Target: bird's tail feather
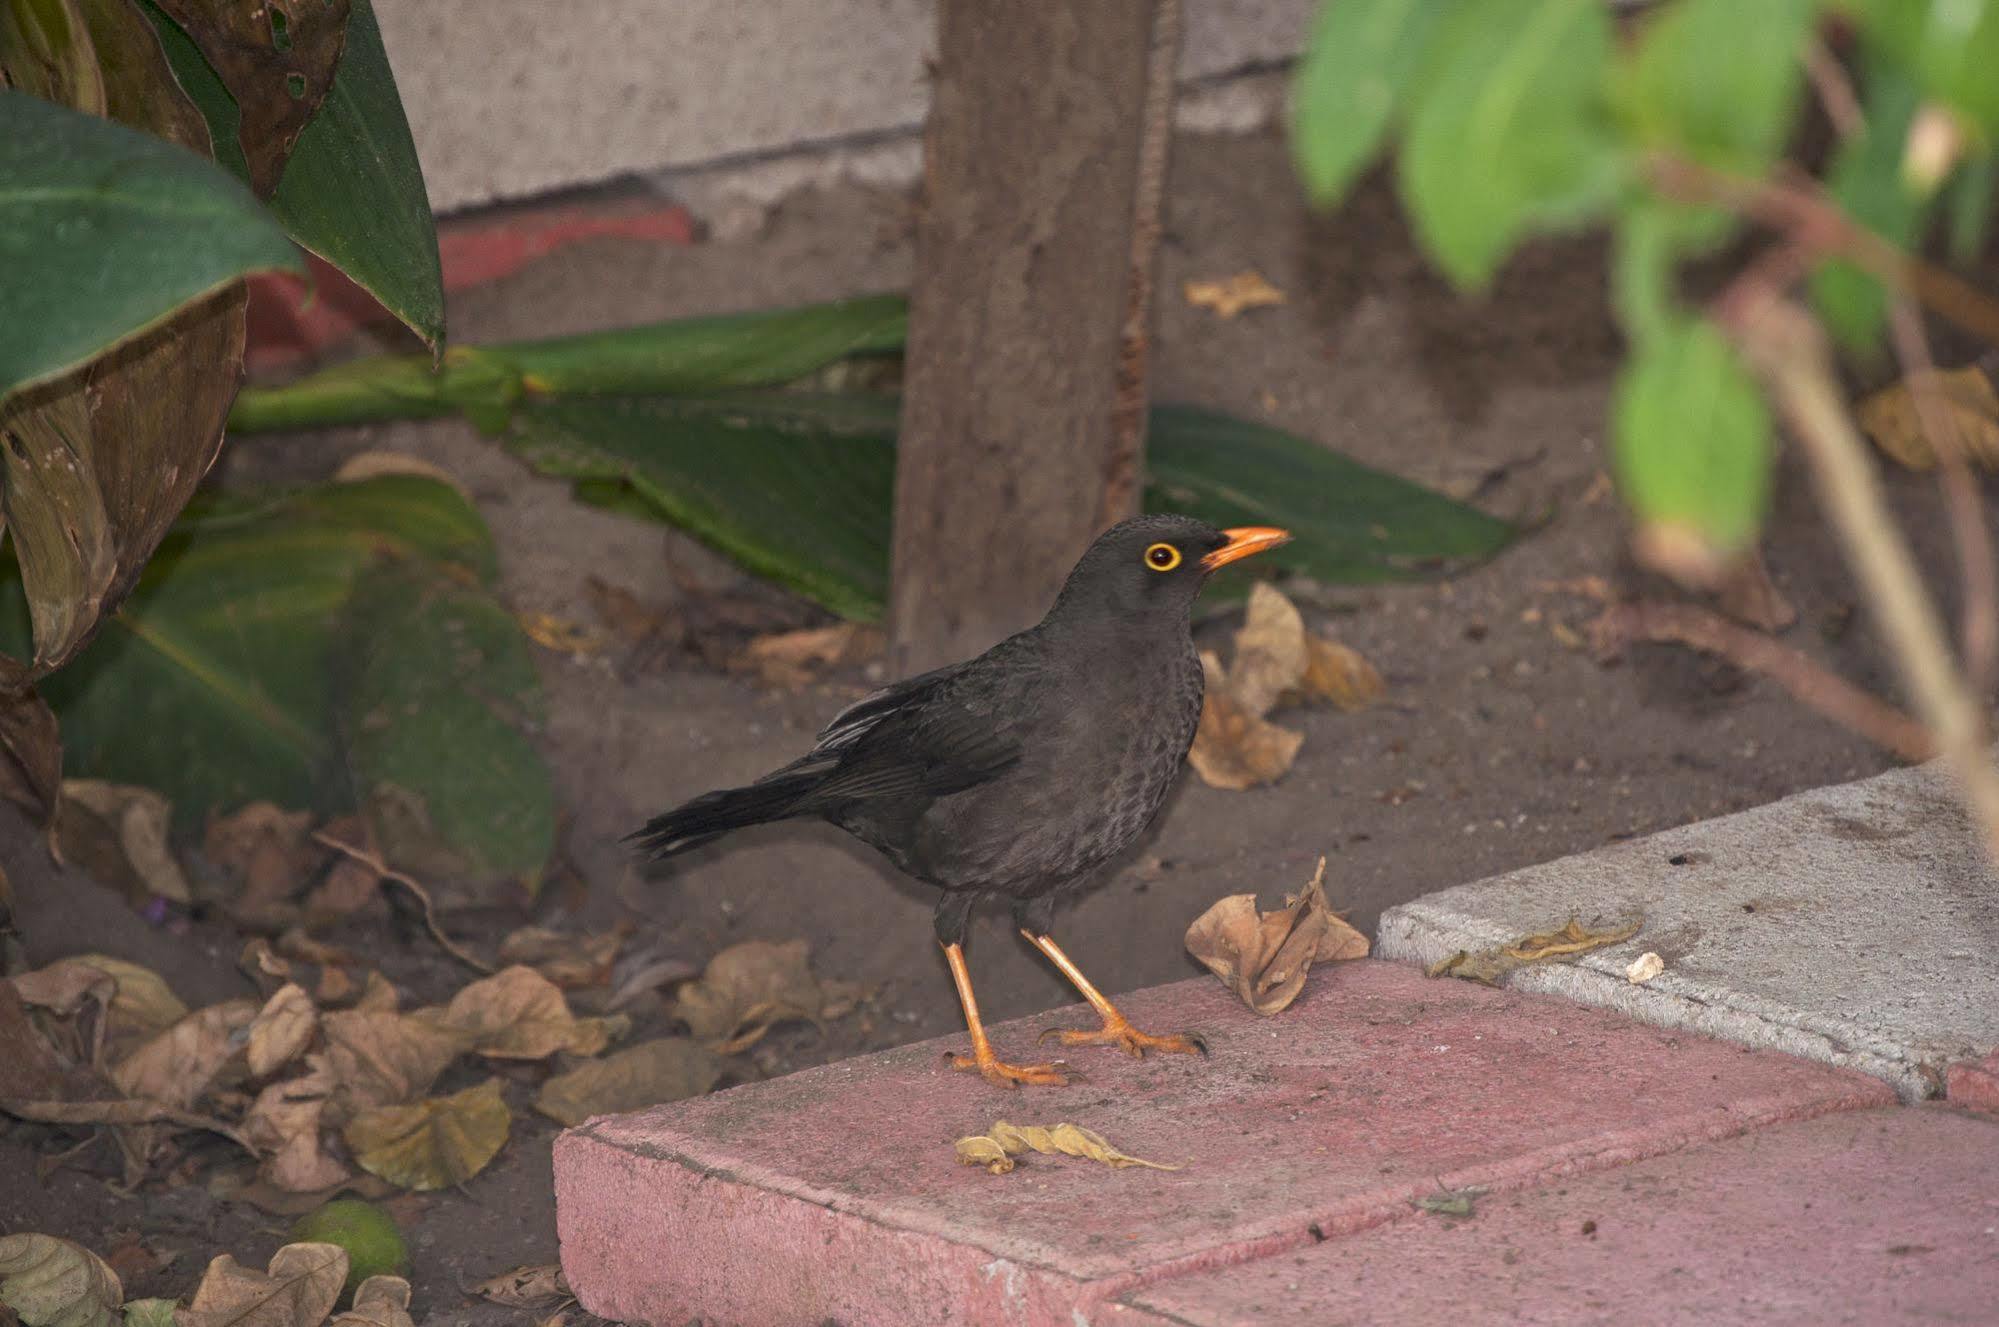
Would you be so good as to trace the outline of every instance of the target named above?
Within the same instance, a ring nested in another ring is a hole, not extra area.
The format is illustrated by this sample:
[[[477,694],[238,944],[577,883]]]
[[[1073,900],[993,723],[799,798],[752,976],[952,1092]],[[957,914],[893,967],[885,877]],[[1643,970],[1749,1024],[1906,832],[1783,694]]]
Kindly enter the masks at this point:
[[[810,813],[809,799],[820,780],[819,773],[779,773],[748,786],[711,792],[652,818],[642,829],[627,837],[655,861],[697,847],[729,831]]]

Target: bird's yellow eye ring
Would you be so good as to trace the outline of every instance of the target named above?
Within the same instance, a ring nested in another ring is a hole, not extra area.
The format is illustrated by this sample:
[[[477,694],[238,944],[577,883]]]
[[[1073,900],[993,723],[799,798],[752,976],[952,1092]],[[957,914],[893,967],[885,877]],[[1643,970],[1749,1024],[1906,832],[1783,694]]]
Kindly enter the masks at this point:
[[[1145,550],[1144,559],[1147,566],[1154,571],[1163,572],[1171,571],[1181,564],[1182,556],[1178,548],[1171,544],[1161,542],[1152,544]]]

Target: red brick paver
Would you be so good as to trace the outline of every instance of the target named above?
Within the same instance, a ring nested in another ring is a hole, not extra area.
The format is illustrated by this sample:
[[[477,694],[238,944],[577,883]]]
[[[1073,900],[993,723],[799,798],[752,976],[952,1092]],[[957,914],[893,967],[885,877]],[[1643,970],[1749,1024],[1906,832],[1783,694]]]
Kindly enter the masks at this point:
[[[1320,970],[1289,1013],[1262,1020],[1206,978],[1153,989],[1121,1001],[1140,1027],[1206,1032],[1213,1058],[1130,1061],[1109,1052],[1077,1053],[1091,1081],[1064,1089],[1007,1093],[942,1067],[940,1057],[958,1038],[907,1047],[625,1117],[595,1120],[557,1141],[556,1184],[564,1267],[585,1308],[606,1318],[675,1326],[692,1318],[735,1324],[1062,1323],[1130,1316],[1108,1306],[1144,1286],[1355,1232],[1410,1213],[1413,1199],[1441,1188],[1519,1188],[1563,1173],[1596,1170],[1789,1119],[1893,1102],[1891,1090],[1873,1078],[1644,1026],[1599,1010],[1424,976],[1399,965],[1363,961]],[[1181,1172],[1110,1171],[1079,1160],[1033,1156],[1006,1177],[957,1164],[950,1142],[994,1121],[1087,1124],[1136,1156],[1185,1164]],[[1079,1008],[997,1029],[1002,1054],[1026,1055],[1042,1024],[1088,1025]]]
[[[1848,1112],[1783,1126],[1522,1192],[1485,1197],[1468,1220],[1420,1216],[1312,1248],[1146,1288],[1131,1297],[1140,1311],[1102,1316],[1104,1322],[1191,1327],[1293,1327],[1416,1323],[1485,1324],[1682,1323],[1860,1325],[1999,1322],[1999,1123],[1934,1107]]]
[[[1967,1061],[1950,1066],[1946,1078],[1946,1096],[1954,1104],[1999,1115],[1999,1051],[1979,1061]]]

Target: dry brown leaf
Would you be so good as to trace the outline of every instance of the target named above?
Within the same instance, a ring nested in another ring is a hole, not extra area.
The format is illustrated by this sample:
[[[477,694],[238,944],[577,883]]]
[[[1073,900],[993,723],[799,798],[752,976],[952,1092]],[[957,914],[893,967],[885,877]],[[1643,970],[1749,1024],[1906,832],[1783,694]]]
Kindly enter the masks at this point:
[[[1357,651],[1340,643],[1317,636],[1308,636],[1309,660],[1298,690],[1304,698],[1327,700],[1344,712],[1358,712],[1378,702],[1386,693],[1385,681],[1371,663]]]
[[[571,620],[541,611],[521,611],[514,615],[524,635],[537,644],[556,653],[585,658],[602,653],[609,643],[604,635]]]
[[[1180,1166],[1147,1161],[1121,1152],[1095,1131],[1070,1123],[1059,1123],[1053,1126],[1018,1126],[998,1120],[986,1134],[959,1138],[953,1146],[961,1163],[985,1166],[993,1174],[1009,1173],[1016,1166],[1013,1158],[1031,1150],[1046,1154],[1061,1154],[1092,1160],[1115,1169],[1138,1167],[1168,1171],[1179,1170]]]
[[[694,1037],[724,1055],[737,1053],[756,1043],[776,1023],[801,1019],[819,1024],[852,1008],[852,993],[834,984],[822,984],[810,971],[808,942],[802,939],[785,942],[749,941],[726,948],[711,959],[701,977],[680,987],[672,1014],[687,1024]]]
[[[399,1008],[399,996],[394,986],[379,971],[371,970],[366,974],[363,991],[355,1005],[356,1010],[367,1012],[392,1012]]]
[[[408,1281],[398,1275],[378,1274],[361,1282],[354,1292],[350,1309],[334,1316],[331,1321],[332,1327],[415,1327],[408,1311],[412,1292]]]
[[[1926,472],[1937,464],[1936,453],[1922,426],[1917,390],[1927,387],[1931,398],[1921,408],[1933,406],[1942,426],[1953,430],[1960,448],[1971,462],[1988,470],[1999,469],[1999,396],[1986,374],[1975,365],[1951,370],[1935,370],[1914,374],[1863,399],[1856,413],[1863,428],[1885,454],[1909,469]]]
[[[567,1126],[579,1125],[592,1116],[629,1112],[656,1104],[701,1095],[711,1090],[725,1068],[719,1055],[690,1039],[674,1037],[644,1042],[551,1078],[537,1092],[535,1109]]]
[[[227,816],[211,817],[204,838],[203,856],[233,880],[236,890],[225,906],[231,915],[244,924],[262,929],[278,929],[296,919],[299,909],[291,902],[320,862],[321,850],[308,839],[312,816],[308,812],[289,812],[269,802],[254,802]]]
[[[607,985],[622,944],[634,929],[628,921],[609,931],[593,935],[565,933],[538,926],[523,927],[509,934],[500,945],[497,959],[504,964],[522,964],[532,967],[559,987],[573,989]]]
[[[1431,965],[1426,972],[1431,977],[1450,976],[1494,986],[1505,975],[1518,968],[1555,959],[1569,957],[1629,940],[1639,932],[1643,922],[1602,930],[1589,930],[1572,917],[1563,927],[1555,931],[1528,935],[1496,949],[1477,953],[1459,951]]]
[[[1626,976],[1629,983],[1642,985],[1649,982],[1663,973],[1666,965],[1661,955],[1655,952],[1647,951],[1629,964],[1626,969]]]
[[[303,905],[305,922],[309,925],[318,925],[352,915],[365,909],[382,908],[382,877],[367,862],[356,857],[335,852],[334,859],[321,878],[309,891]],[[345,843],[358,844],[372,851],[374,845],[369,829],[359,816],[347,816],[328,822],[319,832]]]
[[[1183,285],[1184,299],[1192,306],[1209,308],[1220,318],[1229,321],[1245,310],[1284,304],[1287,296],[1253,269],[1247,269],[1229,277],[1210,280],[1186,280]]]
[[[320,1192],[349,1180],[349,1170],[325,1152],[320,1132],[337,1083],[327,1056],[316,1054],[307,1058],[305,1074],[266,1086],[249,1109],[242,1126],[245,1137],[266,1154],[260,1173],[263,1179],[278,1188],[290,1192]]]
[[[117,986],[106,1013],[106,1057],[114,1061],[188,1015],[188,1009],[159,975],[136,963],[97,954],[92,954],[61,962],[85,964],[108,975]]]
[[[350,1255],[336,1244],[304,1242],[285,1245],[271,1257],[267,1273],[243,1267],[228,1253],[212,1259],[189,1306],[175,1313],[176,1327],[318,1327],[333,1310],[345,1285]]]
[[[287,983],[272,994],[249,1027],[246,1054],[248,1068],[251,1078],[262,1078],[281,1068],[302,1052],[311,1040],[318,1026],[318,1012],[309,994],[297,983]]]
[[[749,642],[730,663],[735,670],[754,673],[765,686],[794,690],[809,684],[818,673],[834,667],[859,663],[880,656],[886,641],[879,629],[856,623],[840,623],[831,626],[780,632],[761,636]]]
[[[1278,780],[1291,767],[1304,735],[1274,724],[1239,706],[1228,687],[1228,678],[1215,654],[1205,651],[1200,655],[1206,677],[1206,691],[1201,717],[1187,759],[1208,786],[1239,791]]]
[[[1730,569],[1718,590],[1717,605],[1725,615],[1769,633],[1783,632],[1797,622],[1797,610],[1775,585],[1761,552],[1753,548]]]
[[[189,1109],[208,1091],[243,1046],[241,1035],[259,1014],[259,1004],[253,1000],[237,998],[196,1011],[154,1036],[112,1067],[111,1079],[126,1096],[159,1102],[180,1109]]]
[[[185,906],[194,902],[188,883],[169,845],[171,805],[167,798],[152,789],[93,780],[73,779],[63,783],[63,802],[57,818],[56,833],[62,856],[98,880],[140,901],[155,894]]]
[[[330,1123],[338,1123],[362,1111],[412,1101],[424,1094],[447,1065],[470,1046],[463,1033],[434,1021],[400,1013],[392,1008],[365,1008],[328,1012],[321,1020],[329,1064],[336,1086]]]
[[[109,1007],[118,989],[115,980],[101,969],[76,959],[61,959],[33,972],[24,973],[8,979],[22,1002],[30,1007],[44,1009],[62,1018],[74,1017],[87,1003],[94,1001],[102,1007]]]
[[[1229,693],[1240,709],[1257,718],[1266,716],[1286,693],[1297,690],[1306,674],[1311,655],[1302,617],[1293,603],[1267,582],[1258,582],[1252,587],[1242,627],[1235,634],[1235,654],[1226,676]]]
[[[571,1296],[571,1292],[564,1278],[559,1263],[519,1267],[475,1284],[470,1292],[492,1302],[519,1308],[537,1308]]]
[[[102,1259],[77,1244],[44,1234],[26,1233],[0,1236],[0,1303],[15,1312],[26,1327],[118,1327],[124,1290],[118,1276]]]
[[[384,1107],[364,1112],[347,1123],[342,1134],[356,1161],[367,1171],[404,1188],[427,1191],[462,1183],[478,1173],[505,1144],[511,1121],[498,1078],[484,1083],[449,1096],[430,1099],[410,1105]]]
[[[1322,890],[1326,862],[1322,856],[1311,882],[1282,908],[1266,913],[1258,912],[1255,894],[1240,894],[1221,899],[1191,925],[1185,939],[1186,948],[1257,1013],[1271,1016],[1288,1007],[1301,991],[1311,964],[1365,957],[1369,948],[1367,939],[1330,909]]]
[[[534,969],[518,964],[463,987],[445,1008],[421,1010],[409,1017],[435,1022],[460,1034],[474,1052],[496,1059],[540,1059],[564,1050],[580,1055],[593,1055],[602,1051],[629,1023],[623,1018],[578,1018],[571,1013],[560,989]]]

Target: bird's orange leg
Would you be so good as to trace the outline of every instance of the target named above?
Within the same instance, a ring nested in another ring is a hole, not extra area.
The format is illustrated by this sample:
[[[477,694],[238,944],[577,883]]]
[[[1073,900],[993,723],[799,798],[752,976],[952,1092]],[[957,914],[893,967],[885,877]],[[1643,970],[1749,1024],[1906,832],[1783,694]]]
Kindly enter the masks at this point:
[[[1155,1036],[1141,1032],[1093,985],[1049,936],[1023,931],[1025,938],[1047,956],[1103,1019],[1103,1028],[1093,1031],[1079,1031],[1050,1028],[1042,1033],[1042,1039],[1056,1035],[1063,1045],[1100,1044],[1115,1045],[1131,1056],[1141,1058],[1149,1052],[1207,1054],[1206,1045],[1198,1035],[1190,1033]]]
[[[960,943],[944,945],[946,957],[961,1003],[973,1044],[973,1054],[948,1056],[954,1068],[977,1070],[988,1082],[1005,1087],[1016,1087],[1022,1084],[1045,1086],[1064,1086],[1069,1080],[1058,1064],[1012,1065],[998,1059],[984,1030]]]

